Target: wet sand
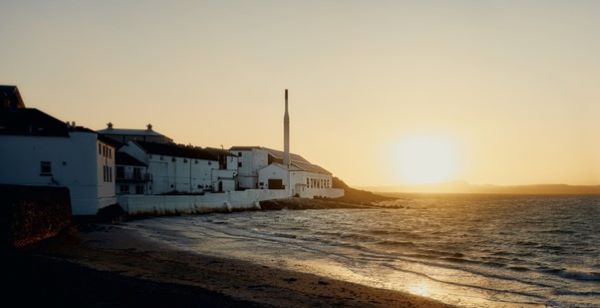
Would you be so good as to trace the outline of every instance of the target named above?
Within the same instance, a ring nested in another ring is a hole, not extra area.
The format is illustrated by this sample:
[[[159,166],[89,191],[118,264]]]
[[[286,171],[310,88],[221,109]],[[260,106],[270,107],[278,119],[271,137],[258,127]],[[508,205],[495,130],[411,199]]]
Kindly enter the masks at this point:
[[[450,307],[441,303],[423,297],[389,290],[379,289],[304,273],[300,273],[242,261],[195,254],[160,246],[138,235],[136,231],[110,225],[91,225],[86,230],[72,231],[23,251],[6,253],[4,281],[9,283],[6,300],[7,306],[114,307],[138,307],[251,306],[300,307],[325,306],[382,307]]]

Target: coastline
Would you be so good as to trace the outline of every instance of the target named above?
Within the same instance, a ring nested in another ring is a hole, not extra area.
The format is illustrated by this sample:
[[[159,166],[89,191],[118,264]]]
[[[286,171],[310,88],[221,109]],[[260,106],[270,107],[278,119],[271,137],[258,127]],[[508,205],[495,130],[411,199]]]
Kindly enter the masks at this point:
[[[72,230],[56,238],[45,241],[25,250],[9,253],[8,260],[16,261],[17,266],[12,266],[6,279],[22,281],[32,286],[13,284],[15,290],[26,290],[29,296],[10,291],[8,300],[11,305],[34,306],[41,304],[48,306],[155,306],[175,305],[192,306],[307,306],[416,307],[451,307],[427,298],[391,290],[379,289],[339,280],[265,266],[243,261],[196,254],[158,245],[124,226],[104,225],[89,225],[87,230],[78,231]],[[30,296],[42,291],[41,296]],[[41,286],[45,286],[43,291],[37,290]]]

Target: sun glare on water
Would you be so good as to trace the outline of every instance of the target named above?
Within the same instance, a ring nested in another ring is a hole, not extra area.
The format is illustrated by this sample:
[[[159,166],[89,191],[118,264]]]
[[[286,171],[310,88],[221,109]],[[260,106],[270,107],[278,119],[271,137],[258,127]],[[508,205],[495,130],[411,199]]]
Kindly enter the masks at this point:
[[[394,159],[396,166],[396,171],[401,181],[413,184],[423,184],[441,182],[451,179],[457,173],[457,161],[455,145],[448,139],[437,137],[409,137],[401,140],[395,147]]]

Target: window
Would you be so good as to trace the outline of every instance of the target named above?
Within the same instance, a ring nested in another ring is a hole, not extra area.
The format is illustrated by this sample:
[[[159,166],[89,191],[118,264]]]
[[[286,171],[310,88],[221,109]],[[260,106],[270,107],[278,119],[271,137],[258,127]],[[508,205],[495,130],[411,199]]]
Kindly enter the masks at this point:
[[[104,166],[103,169],[103,178],[104,182],[112,182],[112,168],[111,168],[108,166]]]
[[[144,186],[142,185],[136,185],[136,194],[144,194]]]
[[[240,156],[242,156],[242,152],[238,152],[238,156],[242,157]]]
[[[102,146],[99,142],[98,144],[98,154],[101,155],[102,153]]]
[[[120,193],[123,194],[128,194],[129,192],[129,185],[120,185]]]
[[[172,159],[172,162],[176,162],[176,158],[174,156]]]
[[[142,177],[141,168],[134,168],[133,171],[133,178],[136,179],[142,179]]]
[[[242,166],[242,162],[238,162],[238,167],[241,168]]]
[[[51,162],[47,161],[41,161],[40,164],[40,175],[45,176],[53,175],[52,174]]]
[[[189,161],[186,159],[184,159],[183,162],[186,163]]]
[[[116,178],[119,179],[124,179],[125,177],[124,167],[122,166],[117,166],[116,169]]]

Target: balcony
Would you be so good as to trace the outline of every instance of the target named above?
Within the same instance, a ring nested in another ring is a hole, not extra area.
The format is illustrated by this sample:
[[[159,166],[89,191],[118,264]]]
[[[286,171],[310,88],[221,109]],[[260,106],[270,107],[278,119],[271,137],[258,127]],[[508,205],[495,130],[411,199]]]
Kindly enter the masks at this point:
[[[125,174],[121,174],[117,173],[116,182],[119,183],[142,183],[151,182],[152,180],[152,175],[148,173],[140,174],[142,173]]]

